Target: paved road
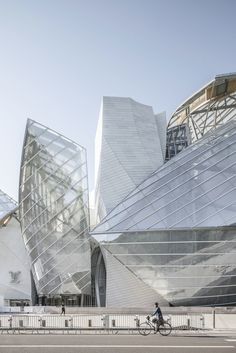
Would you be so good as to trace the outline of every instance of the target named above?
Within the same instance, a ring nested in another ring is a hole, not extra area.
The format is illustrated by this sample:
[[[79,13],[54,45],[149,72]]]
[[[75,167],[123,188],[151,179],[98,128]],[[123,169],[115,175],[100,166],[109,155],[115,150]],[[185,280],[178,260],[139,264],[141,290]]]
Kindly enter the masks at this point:
[[[212,337],[164,337],[153,335],[147,337],[126,335],[118,335],[114,336],[110,335],[48,335],[0,335],[0,353],[137,353],[141,352],[150,353],[213,353],[229,353],[236,352],[236,338]]]

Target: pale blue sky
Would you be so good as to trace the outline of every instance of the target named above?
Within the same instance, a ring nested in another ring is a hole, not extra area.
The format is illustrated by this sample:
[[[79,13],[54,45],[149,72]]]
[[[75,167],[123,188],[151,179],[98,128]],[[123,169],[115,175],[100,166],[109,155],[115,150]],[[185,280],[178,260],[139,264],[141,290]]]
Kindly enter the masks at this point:
[[[216,74],[236,71],[236,27],[235,22],[236,0],[72,0],[4,0],[0,0],[0,106],[1,130],[0,147],[1,159],[0,188],[17,200],[20,162],[24,131],[27,117],[46,125],[85,146],[87,150],[90,190],[93,188],[94,158],[94,140],[101,99],[102,95],[121,96],[128,96],[144,104],[152,105],[156,113],[166,109],[168,117],[189,96],[214,78]]]

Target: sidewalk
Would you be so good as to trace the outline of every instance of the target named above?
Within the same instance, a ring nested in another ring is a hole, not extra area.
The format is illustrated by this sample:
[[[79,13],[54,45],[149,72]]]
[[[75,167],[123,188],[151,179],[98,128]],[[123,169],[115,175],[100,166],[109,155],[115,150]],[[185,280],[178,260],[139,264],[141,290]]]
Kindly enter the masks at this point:
[[[16,335],[27,334],[35,334],[46,335],[50,334],[55,335],[59,334],[70,335],[99,335],[97,336],[110,335],[139,335],[138,330],[119,330],[119,328],[116,330],[105,330],[93,329],[87,330],[85,329],[80,331],[79,329],[74,331],[69,329],[52,329],[48,328],[42,329],[36,329],[38,328],[28,330],[23,328],[10,329],[0,330],[0,334],[12,334]],[[177,330],[173,329],[170,336],[179,337],[223,337],[233,339],[236,341],[236,329],[222,329],[190,330]],[[159,334],[156,335],[159,336]]]
[[[211,330],[207,330],[207,336],[226,337],[232,337],[236,338],[236,329],[213,329]]]
[[[195,330],[177,331],[173,330],[172,333],[172,335],[177,336],[186,336],[191,337],[189,336],[196,337],[220,337],[235,338],[236,340],[236,329],[207,329],[205,330],[199,330],[193,331]]]

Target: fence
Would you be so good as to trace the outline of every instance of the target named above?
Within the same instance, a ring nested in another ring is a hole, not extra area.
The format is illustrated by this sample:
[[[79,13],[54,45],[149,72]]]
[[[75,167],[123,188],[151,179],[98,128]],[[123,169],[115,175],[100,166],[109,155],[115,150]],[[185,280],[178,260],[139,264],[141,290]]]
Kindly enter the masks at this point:
[[[86,331],[107,332],[116,332],[119,330],[130,332],[137,332],[140,323],[144,322],[147,316],[143,315],[124,315],[118,314],[88,315],[54,315],[34,315],[30,314],[24,315],[20,314],[12,315],[4,314],[6,315],[0,315],[0,332],[14,333],[24,331],[38,332],[41,331],[61,331],[66,332],[73,331],[76,333],[80,333]],[[179,330],[200,330],[204,329],[204,316],[196,314],[186,315],[180,315],[172,314],[164,318],[168,319],[174,329]]]

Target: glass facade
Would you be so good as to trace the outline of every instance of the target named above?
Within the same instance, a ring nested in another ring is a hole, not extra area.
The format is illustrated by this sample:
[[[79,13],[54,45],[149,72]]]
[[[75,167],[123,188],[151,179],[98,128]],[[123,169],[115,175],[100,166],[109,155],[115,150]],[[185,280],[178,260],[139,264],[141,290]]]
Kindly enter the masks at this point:
[[[86,153],[84,148],[61,135],[29,119],[26,128],[22,157],[19,193],[20,206],[19,206],[21,226],[24,242],[30,258],[33,276],[39,296],[48,296],[76,294],[90,294],[91,279],[90,250],[89,236],[88,193]]]
[[[134,275],[156,291],[158,297],[158,301],[166,306],[166,301],[170,304],[175,306],[184,305],[198,306],[211,305],[229,305],[236,304],[236,227],[223,227],[221,228],[211,228],[171,230],[127,232],[114,234],[107,232],[106,234],[94,235],[99,242],[102,249],[105,249],[126,268],[128,268]]]
[[[191,144],[190,140],[190,136],[188,127],[186,124],[182,124],[175,127],[169,128],[167,132],[166,143],[166,153],[165,160],[167,161],[169,160],[180,152],[189,145]]]

